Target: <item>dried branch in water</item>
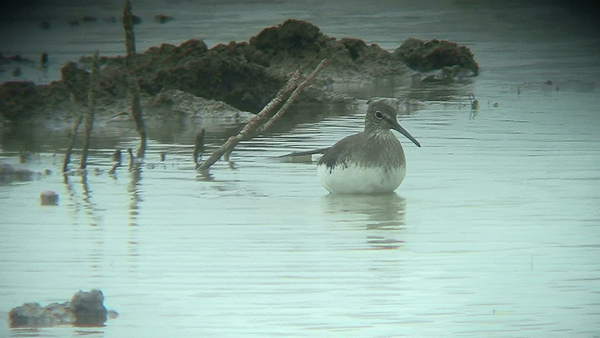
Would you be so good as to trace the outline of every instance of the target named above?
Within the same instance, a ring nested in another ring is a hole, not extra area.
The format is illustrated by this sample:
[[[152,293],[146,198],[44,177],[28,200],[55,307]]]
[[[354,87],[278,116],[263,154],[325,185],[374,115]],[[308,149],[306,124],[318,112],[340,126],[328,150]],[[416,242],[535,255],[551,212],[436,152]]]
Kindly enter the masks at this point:
[[[144,156],[147,143],[147,136],[141,107],[139,86],[137,82],[137,78],[135,74],[135,60],[134,58],[136,53],[135,44],[135,38],[133,28],[133,16],[131,12],[131,4],[129,0],[127,0],[124,8],[123,23],[125,32],[126,52],[126,64],[128,68],[128,85],[131,96],[131,104],[132,116],[135,122],[137,131],[141,139],[140,146],[137,151],[136,157],[144,158]]]
[[[93,56],[93,60],[92,71],[90,77],[90,85],[88,95],[88,107],[86,115],[84,134],[84,142],[80,164],[80,169],[85,169],[87,164],[87,159],[90,142],[91,132],[93,127],[95,100],[98,83],[99,63],[99,51],[96,51]]]
[[[133,16],[131,12],[131,4],[129,0],[127,0],[124,8],[123,19],[123,24],[125,32],[126,53],[126,64],[128,68],[132,68],[133,66],[134,57],[136,52],[135,43],[135,38],[133,28]]]
[[[64,174],[67,171],[70,160],[73,147],[76,140],[77,135],[79,126],[80,126],[84,116],[84,114],[79,112],[79,116],[75,119],[74,123],[73,128],[69,136],[69,143],[67,147],[65,153],[62,170]],[[77,104],[75,95],[71,92],[71,105],[73,110],[77,110]]]
[[[289,95],[295,87],[300,77],[301,70],[299,69],[291,76],[287,83],[269,103],[263,108],[259,114],[252,118],[236,136],[230,137],[226,143],[212,153],[201,165],[197,165],[197,169],[202,170],[207,170],[226,153],[231,151],[244,137],[258,126],[260,122],[270,115],[275,108]]]
[[[197,166],[198,164],[200,156],[201,157],[204,150],[204,145],[205,129],[201,129],[201,131],[197,134],[195,144],[193,156],[194,162]]]
[[[91,131],[93,126],[94,108],[95,103],[96,89],[98,82],[99,62],[98,57],[100,52],[96,51],[93,56],[93,60],[92,71],[90,77],[88,96],[88,106],[85,113],[80,113],[74,122],[73,128],[70,135],[70,140],[65,152],[65,156],[62,169],[63,173],[68,170],[68,165],[70,162],[71,154],[76,140],[79,127],[80,126],[84,116],[86,117],[84,146],[80,166],[81,170],[86,168],[87,154],[89,148]],[[71,103],[75,111],[77,108],[76,96],[71,92]]]
[[[294,90],[288,99],[276,114],[268,121],[263,125],[258,128],[256,132],[258,134],[262,133],[266,130],[278,119],[283,115],[290,106],[297,98],[301,92],[306,86],[312,82],[317,73],[321,71],[324,67],[328,65],[330,61],[329,59],[324,59],[306,79]]]
[[[216,150],[197,168],[202,171],[206,171],[217,161],[223,156],[228,160],[229,155],[236,145],[243,140],[247,140],[257,134],[263,132],[272,125],[275,121],[281,117],[306,86],[311,83],[317,73],[325,67],[330,62],[326,58],[314,70],[300,85],[297,85],[302,69],[297,70],[291,77],[286,85],[282,88],[271,102],[264,107],[262,111],[258,114],[250,121],[246,125],[237,135],[231,137],[220,147]],[[287,99],[283,105],[276,114],[272,115],[268,121],[261,126],[260,122],[270,116],[272,112],[287,96]]]

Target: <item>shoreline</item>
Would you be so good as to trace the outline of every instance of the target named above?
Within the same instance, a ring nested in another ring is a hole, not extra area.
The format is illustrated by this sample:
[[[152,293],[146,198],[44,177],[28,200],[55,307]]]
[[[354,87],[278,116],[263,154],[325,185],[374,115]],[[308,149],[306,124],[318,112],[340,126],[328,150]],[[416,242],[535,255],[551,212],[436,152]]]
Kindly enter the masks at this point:
[[[298,104],[353,103],[358,97],[356,88],[363,88],[377,82],[390,86],[400,85],[408,88],[419,86],[423,82],[446,84],[465,82],[478,75],[479,68],[468,48],[450,42],[433,40],[428,42],[412,39],[407,40],[395,52],[390,52],[375,44],[367,44],[361,39],[332,37],[323,34],[319,27],[305,21],[290,19],[278,25],[265,28],[247,41],[218,44],[209,49],[203,40],[190,39],[177,46],[166,43],[135,55],[137,79],[142,95],[144,116],[151,119],[188,117],[207,113],[215,101],[222,102],[227,109],[222,111],[226,116],[258,112],[277,92],[285,82],[288,75],[301,66],[309,73],[323,58],[331,58],[331,63],[300,96]],[[64,121],[66,127],[86,104],[90,73],[91,56],[83,56],[76,62],[70,62],[61,68],[62,78],[47,85],[37,85],[32,82],[11,81],[0,84],[0,110],[5,125],[18,121]],[[99,90],[96,100],[96,115],[99,123],[107,122],[115,116],[129,114],[129,96],[124,56],[109,57],[101,56]],[[75,104],[70,97],[75,96]]]

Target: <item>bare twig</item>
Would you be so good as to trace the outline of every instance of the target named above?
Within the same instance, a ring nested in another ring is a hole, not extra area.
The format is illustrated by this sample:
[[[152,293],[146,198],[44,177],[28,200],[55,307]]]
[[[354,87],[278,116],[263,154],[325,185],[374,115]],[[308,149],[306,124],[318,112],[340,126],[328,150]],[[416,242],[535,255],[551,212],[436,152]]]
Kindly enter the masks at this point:
[[[96,91],[98,83],[99,61],[99,51],[96,51],[93,56],[93,60],[92,71],[90,76],[90,80],[88,96],[88,107],[86,115],[84,134],[84,143],[82,151],[82,155],[80,163],[80,169],[85,169],[87,164],[87,159],[90,142],[91,133],[93,126]]]
[[[199,161],[199,160],[204,150],[204,145],[205,129],[201,129],[201,131],[197,134],[195,144],[193,156],[194,162],[197,166]]]
[[[147,138],[140,99],[139,87],[135,73],[135,62],[134,58],[136,53],[135,44],[135,38],[133,28],[133,16],[131,12],[131,4],[129,0],[127,0],[124,8],[123,23],[126,41],[126,64],[128,68],[128,85],[131,96],[131,102],[132,116],[136,124],[136,129],[141,139],[140,146],[137,151],[137,157],[143,158],[144,156],[147,143]]]
[[[283,115],[290,106],[297,98],[301,92],[306,86],[312,82],[317,73],[321,71],[324,67],[328,65],[330,61],[329,59],[324,59],[306,79],[294,90],[288,99],[276,114],[272,117],[263,125],[259,127],[256,131],[257,134],[263,133],[267,129],[278,119]]]
[[[225,154],[231,152],[232,149],[251,132],[258,127],[260,122],[269,116],[276,107],[295,89],[301,73],[301,69],[299,69],[291,76],[287,83],[278,93],[273,100],[266,105],[253,119],[249,121],[239,133],[235,136],[230,137],[225,143],[211,154],[201,165],[197,166],[197,169],[202,170],[207,170]]]
[[[247,135],[253,130],[258,127],[259,123],[271,114],[278,105],[289,95],[296,88],[302,72],[302,67],[292,74],[292,75],[286,84],[268,104],[250,121],[244,127],[239,134]]]
[[[75,119],[72,131],[71,131],[69,143],[66,149],[62,170],[64,174],[67,171],[73,147],[77,137],[78,129],[83,119],[84,114],[79,112],[79,116]],[[71,103],[74,111],[77,110],[77,104],[75,95],[71,92]]]
[[[202,163],[198,168],[202,171],[207,171],[222,155],[229,162],[229,156],[233,149],[240,141],[248,139],[258,134],[263,132],[272,125],[275,121],[281,117],[295,100],[303,89],[310,84],[319,71],[320,71],[331,61],[324,59],[315,69],[300,85],[296,86],[302,69],[298,69],[292,76],[286,85],[266,107],[254,118],[235,136],[230,137],[226,143],[212,153],[207,160]],[[276,106],[280,104],[287,95],[289,96],[279,111],[275,114],[266,122],[259,127],[259,123],[267,117]]]
[[[272,126],[287,110],[291,105],[297,98],[301,92],[307,85],[311,83],[319,71],[329,64],[330,60],[325,58],[306,79],[298,86],[294,90],[290,95],[286,101],[276,114],[275,114],[266,122],[258,127],[251,133],[245,134],[242,140],[250,139],[255,136],[262,133]],[[224,153],[224,159],[229,162],[229,156],[233,150],[233,147]]]

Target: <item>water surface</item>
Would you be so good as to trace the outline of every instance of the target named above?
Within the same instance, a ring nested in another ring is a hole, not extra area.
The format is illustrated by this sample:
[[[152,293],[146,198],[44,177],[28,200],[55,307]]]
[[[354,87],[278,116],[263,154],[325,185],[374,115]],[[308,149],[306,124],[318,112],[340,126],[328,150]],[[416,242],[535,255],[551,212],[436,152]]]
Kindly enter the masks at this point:
[[[61,138],[34,145],[41,156],[27,165],[36,170],[52,169],[54,174],[34,181],[0,186],[0,271],[0,311],[4,314],[26,301],[52,302],[68,300],[78,289],[102,288],[106,305],[121,314],[102,328],[50,328],[31,331],[0,326],[0,335],[53,337],[194,336],[212,337],[353,336],[592,337],[600,331],[600,146],[600,98],[597,93],[599,44],[585,27],[569,24],[577,20],[553,7],[526,8],[538,14],[538,21],[523,21],[523,8],[450,5],[361,9],[358,5],[317,11],[314,4],[303,6],[285,4],[267,5],[214,6],[212,14],[199,14],[206,35],[223,42],[246,39],[266,24],[275,24],[290,16],[309,19],[333,36],[355,36],[391,49],[410,36],[451,39],[470,46],[483,71],[472,83],[450,87],[428,86],[392,90],[393,95],[423,100],[421,109],[400,117],[400,123],[424,145],[419,149],[401,137],[408,161],[408,175],[395,194],[376,196],[330,196],[316,181],[315,163],[284,163],[273,158],[297,150],[327,147],[343,137],[362,130],[366,104],[318,122],[302,123],[290,131],[270,134],[239,145],[233,154],[234,169],[219,161],[211,171],[213,180],[199,178],[191,165],[192,138],[153,137],[143,166],[119,168],[115,176],[108,175],[110,153],[116,148],[136,147],[137,140],[127,133],[96,144],[87,176],[60,176]],[[192,39],[184,14],[165,30],[165,36],[143,37],[154,23],[139,26],[140,46]],[[1,159],[14,164],[28,139],[4,132]],[[473,91],[482,106],[474,119],[466,107],[459,108],[460,95]],[[107,38],[99,32],[93,42],[76,47],[68,42],[55,48],[83,55]],[[61,195],[58,207],[40,207],[38,197],[42,190],[54,190]],[[547,20],[562,16],[567,24],[552,28]],[[185,1],[173,10],[200,9]],[[165,163],[159,160],[161,151],[168,153]]]

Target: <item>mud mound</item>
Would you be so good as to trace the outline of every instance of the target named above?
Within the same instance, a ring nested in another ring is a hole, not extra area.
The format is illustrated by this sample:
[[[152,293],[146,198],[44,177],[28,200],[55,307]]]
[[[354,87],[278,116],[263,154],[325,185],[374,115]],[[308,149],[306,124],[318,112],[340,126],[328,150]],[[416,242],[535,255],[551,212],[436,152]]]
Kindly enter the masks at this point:
[[[256,113],[268,103],[285,83],[288,75],[299,67],[305,67],[305,72],[311,71],[323,59],[328,58],[332,61],[313,83],[312,90],[305,90],[300,100],[324,101],[331,92],[317,88],[331,87],[332,82],[358,82],[382,75],[407,76],[408,69],[404,63],[423,71],[445,67],[470,72],[472,76],[477,75],[479,69],[468,49],[449,42],[435,40],[425,43],[413,39],[406,42],[392,54],[375,44],[367,44],[363,40],[351,38],[336,39],[323,34],[318,27],[308,22],[290,19],[277,26],[265,28],[247,42],[233,42],[217,45],[209,49],[202,40],[189,40],[178,46],[167,44],[151,48],[135,56],[135,71],[142,94],[152,97],[166,91],[180,91],[208,99],[222,101],[240,110]],[[86,103],[89,84],[91,57],[83,57],[76,63],[69,63],[63,67],[61,80],[47,85],[36,86],[32,83],[11,82],[0,85],[0,108],[3,115],[10,120],[39,116],[70,117],[70,98],[72,94],[80,104]],[[101,116],[103,111],[114,113],[113,107],[128,100],[127,71],[124,57],[101,57],[100,82],[96,105]]]
[[[40,104],[42,100],[41,96],[38,92],[36,86],[33,82],[5,82],[0,87],[0,109],[5,118],[9,120],[16,120],[31,117],[36,110],[40,108]]]

